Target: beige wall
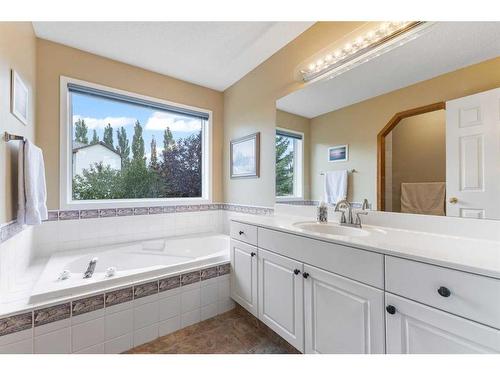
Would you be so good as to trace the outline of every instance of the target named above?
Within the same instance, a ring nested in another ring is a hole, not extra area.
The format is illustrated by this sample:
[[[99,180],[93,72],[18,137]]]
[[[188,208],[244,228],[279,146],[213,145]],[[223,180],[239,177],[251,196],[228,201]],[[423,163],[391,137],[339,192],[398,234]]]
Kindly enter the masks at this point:
[[[17,207],[17,153],[19,142],[15,141],[7,143],[3,141],[3,132],[5,131],[24,136],[32,140],[34,139],[36,119],[35,109],[36,77],[36,38],[31,23],[27,22],[0,22],[0,127],[1,131],[0,138],[0,225],[15,219]],[[15,69],[29,88],[29,110],[27,126],[20,122],[10,111],[11,69]]]
[[[358,172],[352,175],[350,194],[348,198],[354,201],[360,201],[364,198],[368,198],[371,203],[376,207],[377,134],[384,127],[394,114],[409,109],[442,101],[446,101],[495,88],[500,86],[500,57],[477,64],[386,94],[322,115],[311,120],[311,176],[312,190],[311,199],[317,199],[321,196],[323,188],[319,172],[327,168],[333,169],[326,160],[327,146],[335,144],[349,143],[349,162],[337,164],[338,168],[355,168]]]
[[[446,117],[445,110],[439,110],[403,119],[391,132],[392,136],[392,212],[401,212],[401,183],[416,182],[446,182]]]
[[[276,110],[276,127],[290,130],[300,132],[304,134],[303,143],[303,172],[304,184],[303,188],[304,192],[303,197],[306,200],[310,199],[310,178],[309,174],[310,158],[310,120],[304,117],[279,110]]]
[[[59,205],[59,76],[66,76],[104,85],[115,88],[175,102],[182,104],[195,106],[213,111],[213,169],[212,184],[214,201],[222,201],[221,174],[222,155],[223,117],[223,93],[149,71],[45,40],[37,39],[37,125],[36,140],[43,149],[45,157],[49,209],[57,209]]]
[[[357,22],[321,22],[315,24],[294,40],[248,74],[224,92],[224,139],[223,180],[224,200],[228,202],[268,206],[273,206],[275,202],[275,143],[274,139],[276,119],[276,100],[304,86],[297,77],[298,66],[311,56],[365,23]],[[261,177],[254,179],[230,179],[229,170],[229,140],[257,132],[261,132]]]

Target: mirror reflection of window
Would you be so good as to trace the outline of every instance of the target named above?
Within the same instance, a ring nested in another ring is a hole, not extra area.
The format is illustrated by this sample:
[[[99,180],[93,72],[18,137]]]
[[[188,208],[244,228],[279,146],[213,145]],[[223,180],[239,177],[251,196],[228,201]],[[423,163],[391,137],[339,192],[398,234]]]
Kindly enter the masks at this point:
[[[302,163],[303,141],[303,135],[300,133],[282,129],[277,129],[275,138],[276,158],[276,197],[284,199],[303,198],[303,193],[302,189],[303,181],[303,168]]]

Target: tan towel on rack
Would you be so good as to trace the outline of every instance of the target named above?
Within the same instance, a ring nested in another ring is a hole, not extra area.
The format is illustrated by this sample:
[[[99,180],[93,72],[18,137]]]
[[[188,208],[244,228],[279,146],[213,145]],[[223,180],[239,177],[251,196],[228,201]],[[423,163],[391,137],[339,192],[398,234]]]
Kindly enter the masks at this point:
[[[401,213],[407,213],[445,216],[445,182],[430,182],[428,183],[401,183]]]
[[[19,143],[18,168],[18,208],[17,219],[18,223],[32,225],[41,224],[42,221],[47,219],[48,215],[46,200],[47,194],[46,187],[44,163],[42,150],[28,140]]]

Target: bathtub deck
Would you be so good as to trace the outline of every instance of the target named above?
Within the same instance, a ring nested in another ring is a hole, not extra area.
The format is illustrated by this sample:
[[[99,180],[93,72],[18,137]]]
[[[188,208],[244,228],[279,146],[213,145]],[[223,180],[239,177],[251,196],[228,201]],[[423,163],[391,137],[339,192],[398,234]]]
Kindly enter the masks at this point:
[[[236,308],[226,313],[183,329],[132,349],[125,353],[132,354],[222,354],[297,354],[296,349],[240,307]]]

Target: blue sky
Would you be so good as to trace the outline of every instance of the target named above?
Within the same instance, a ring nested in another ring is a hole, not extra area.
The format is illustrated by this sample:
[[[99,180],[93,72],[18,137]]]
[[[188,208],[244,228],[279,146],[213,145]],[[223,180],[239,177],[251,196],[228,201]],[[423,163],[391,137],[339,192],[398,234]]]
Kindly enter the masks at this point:
[[[145,152],[149,159],[150,151],[150,143],[153,135],[156,140],[158,151],[161,152],[163,141],[163,131],[169,126],[173,134],[174,139],[183,138],[201,131],[201,120],[194,118],[177,115],[171,113],[136,105],[94,97],[90,95],[74,93],[72,94],[73,116],[73,124],[79,118],[84,118],[88,128],[88,136],[89,142],[92,138],[94,128],[101,141],[103,139],[104,127],[109,123],[113,128],[114,145],[116,148],[117,142],[116,130],[123,126],[126,130],[130,146],[132,142],[133,130],[136,119],[140,122],[143,127],[143,136],[145,143]]]

